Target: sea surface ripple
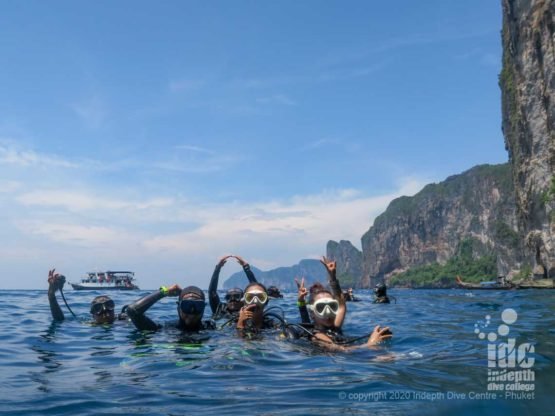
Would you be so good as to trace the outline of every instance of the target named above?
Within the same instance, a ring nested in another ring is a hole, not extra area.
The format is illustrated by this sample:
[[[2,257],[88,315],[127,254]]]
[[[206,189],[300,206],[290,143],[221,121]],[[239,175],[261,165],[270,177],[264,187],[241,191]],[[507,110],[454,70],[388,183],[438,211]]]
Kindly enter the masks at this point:
[[[320,350],[304,340],[288,341],[271,331],[256,340],[243,340],[229,327],[210,332],[208,339],[197,344],[171,328],[150,334],[137,331],[131,323],[123,321],[111,326],[95,326],[87,323],[90,300],[101,292],[65,291],[66,298],[79,319],[72,318],[59,296],[60,304],[67,318],[62,322],[52,322],[45,290],[0,291],[0,415],[93,415],[124,414],[147,415],[206,414],[250,414],[322,415],[343,413],[355,415],[374,413],[399,414],[553,414],[550,399],[555,387],[555,291],[529,290],[511,291],[415,290],[391,290],[398,302],[387,305],[371,303],[371,292],[358,291],[361,302],[349,303],[344,333],[351,337],[367,335],[376,324],[391,326],[395,339],[373,350],[363,349],[348,353],[332,353]],[[534,344],[535,399],[469,399],[470,393],[487,393],[487,339],[480,339],[474,331],[476,322],[483,328],[487,314],[491,317],[490,329],[495,330],[501,322],[501,312],[507,308],[516,310],[519,318],[509,329],[518,344],[528,342]],[[151,308],[147,314],[159,322],[176,319],[175,299],[165,298]],[[295,293],[286,293],[284,299],[271,300],[272,306],[281,306],[288,321],[299,322]],[[112,292],[118,310],[147,292]]]

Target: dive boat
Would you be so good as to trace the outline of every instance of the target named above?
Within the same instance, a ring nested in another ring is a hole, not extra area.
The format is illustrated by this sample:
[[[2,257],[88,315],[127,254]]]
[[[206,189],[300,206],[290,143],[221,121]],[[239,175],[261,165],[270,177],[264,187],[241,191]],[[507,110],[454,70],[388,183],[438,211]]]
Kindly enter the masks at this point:
[[[463,282],[460,277],[461,276],[456,276],[456,281],[459,287],[464,289],[479,290],[506,290],[513,289],[517,288],[512,282],[507,282],[503,276],[498,277],[496,281],[486,281],[475,283]]]
[[[137,290],[140,288],[135,284],[133,283],[134,277],[134,272],[128,271],[108,271],[104,272],[90,272],[83,278],[82,278],[80,283],[70,283],[74,290]]]

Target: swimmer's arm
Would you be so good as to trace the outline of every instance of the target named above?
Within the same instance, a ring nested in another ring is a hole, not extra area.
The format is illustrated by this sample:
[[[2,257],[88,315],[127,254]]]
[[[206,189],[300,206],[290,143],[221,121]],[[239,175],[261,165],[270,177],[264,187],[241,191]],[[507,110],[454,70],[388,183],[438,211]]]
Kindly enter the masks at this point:
[[[331,261],[324,256],[320,262],[325,266],[328,273],[328,281],[334,295],[337,299],[344,303],[344,299],[342,291],[338,280],[336,274],[336,261]]]
[[[330,351],[343,352],[353,348],[336,344],[326,335],[321,333],[316,333],[311,340],[318,345],[325,349]]]
[[[336,261],[329,261],[324,257],[323,262],[327,269],[329,278],[328,282],[334,296],[338,300],[339,304],[339,308],[336,316],[334,322],[334,327],[340,328],[344,321],[347,309],[346,304],[345,298],[336,275]]]
[[[300,305],[299,307],[299,311],[301,318],[301,322],[304,323],[311,323],[311,322],[308,311],[306,305]]]
[[[297,286],[298,290],[297,304],[301,318],[301,323],[311,323],[306,304],[306,298],[308,291],[305,286],[305,278],[303,277],[299,282],[298,278],[295,278],[295,282]]]
[[[389,327],[380,327],[378,324],[374,329],[368,340],[365,344],[357,345],[350,345],[348,346],[335,344],[326,334],[316,333],[312,339],[313,342],[326,349],[332,351],[343,351],[341,352],[351,351],[359,349],[375,349],[376,346],[384,341],[392,338],[393,334]]]
[[[49,289],[48,294],[48,298],[50,306],[52,317],[55,320],[61,321],[65,319],[64,315],[59,305],[56,297],[54,292]]]
[[[220,271],[222,267],[219,262],[216,266],[211,279],[208,291],[210,307],[214,315],[217,312],[218,308],[221,303],[219,296],[217,292],[217,288],[218,284]]]
[[[243,269],[249,281],[249,283],[258,283],[257,280],[248,263],[246,263],[243,267]]]
[[[145,315],[145,312],[154,304],[164,297],[161,291],[157,291],[145,296],[134,303],[130,304],[127,308],[126,312],[129,317],[137,328],[140,330],[151,330],[155,331],[161,327]]]
[[[242,267],[249,281],[249,283],[258,283],[256,278],[254,274],[250,268],[250,266],[242,257],[235,255],[234,257],[236,258],[238,262]]]
[[[56,297],[56,291],[63,288],[65,281],[65,277],[59,274],[55,273],[55,269],[51,269],[53,270],[49,270],[48,279],[49,286],[48,291],[48,297],[51,313],[54,320],[63,321],[65,318],[63,313],[60,307]]]

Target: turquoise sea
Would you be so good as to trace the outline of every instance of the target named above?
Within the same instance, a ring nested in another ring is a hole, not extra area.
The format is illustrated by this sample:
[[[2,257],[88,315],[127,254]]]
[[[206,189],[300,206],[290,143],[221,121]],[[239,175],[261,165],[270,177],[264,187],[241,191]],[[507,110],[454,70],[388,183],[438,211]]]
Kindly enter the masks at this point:
[[[370,292],[358,292],[361,302],[349,303],[344,333],[352,337],[365,335],[377,324],[391,326],[394,339],[374,350],[363,349],[348,353],[332,353],[320,350],[304,340],[287,341],[270,331],[257,340],[242,340],[230,327],[207,333],[205,339],[196,342],[171,329],[153,333],[141,333],[128,321],[109,326],[93,326],[87,323],[90,300],[100,292],[65,291],[66,298],[79,319],[72,318],[59,296],[67,320],[53,324],[45,290],[0,291],[0,415],[123,415],[258,414],[262,415],[391,414],[497,414],[553,414],[552,395],[555,389],[555,291],[391,290],[398,302],[387,305],[373,305]],[[533,381],[494,382],[496,390],[488,389],[488,354],[510,339],[514,340],[517,365],[504,369],[500,360],[493,369],[520,374],[533,374]],[[159,320],[176,319],[175,299],[166,298],[151,308],[148,315]],[[288,321],[299,322],[294,293],[279,300],[271,300],[271,306],[281,306]],[[112,294],[118,310],[147,292],[120,292]],[[503,312],[510,309],[511,323],[501,330]],[[495,331],[496,341],[487,339]]]

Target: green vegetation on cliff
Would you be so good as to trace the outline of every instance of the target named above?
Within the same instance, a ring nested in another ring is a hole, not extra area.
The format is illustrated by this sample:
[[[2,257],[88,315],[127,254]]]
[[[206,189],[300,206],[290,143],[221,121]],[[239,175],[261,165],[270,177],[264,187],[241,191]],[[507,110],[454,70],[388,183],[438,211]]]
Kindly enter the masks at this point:
[[[496,263],[496,256],[493,254],[489,254],[476,258],[473,254],[476,250],[476,245],[481,244],[477,241],[472,239],[465,239],[460,243],[457,255],[454,256],[443,265],[436,263],[415,267],[405,272],[392,277],[389,283],[392,286],[418,288],[441,287],[455,287],[455,276],[460,275],[463,280],[467,282],[477,282],[491,280],[495,279],[497,270]]]
[[[478,181],[487,180],[491,181],[492,186],[498,187],[502,195],[512,195],[512,178],[509,163],[503,164],[491,165],[479,165],[460,175],[454,175],[439,183],[429,184],[425,186],[422,190],[412,197],[402,196],[392,201],[385,212],[378,216],[375,221],[375,224],[386,223],[396,218],[402,217],[406,218],[416,215],[419,211],[428,201],[442,199],[446,200],[455,199],[462,195],[462,204],[471,212],[481,212],[480,200],[476,198],[472,184]]]

